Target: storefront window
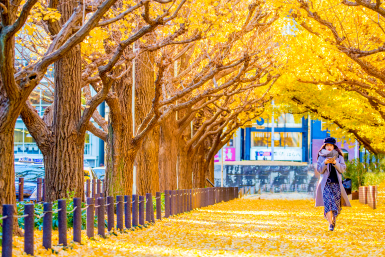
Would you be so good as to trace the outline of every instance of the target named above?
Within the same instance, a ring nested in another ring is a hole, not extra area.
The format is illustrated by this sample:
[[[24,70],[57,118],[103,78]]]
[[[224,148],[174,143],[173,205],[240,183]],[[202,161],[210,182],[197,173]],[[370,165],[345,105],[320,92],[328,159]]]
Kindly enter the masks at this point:
[[[274,135],[274,147],[302,147],[302,133],[298,132],[275,132]],[[271,147],[271,132],[251,132],[251,147]]]
[[[251,132],[251,147],[259,147],[263,146],[266,147],[268,142],[268,134],[270,134],[271,133],[263,132]]]
[[[302,147],[302,133],[298,132],[285,132],[285,147]]]

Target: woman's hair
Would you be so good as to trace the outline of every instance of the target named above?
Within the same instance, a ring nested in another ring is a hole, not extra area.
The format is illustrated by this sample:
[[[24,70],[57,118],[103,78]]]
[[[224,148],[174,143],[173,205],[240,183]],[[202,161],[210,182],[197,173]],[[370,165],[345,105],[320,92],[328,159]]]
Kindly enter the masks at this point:
[[[343,154],[341,150],[339,149],[337,145],[333,144],[334,148],[339,154],[339,155],[343,156]],[[326,149],[326,144],[323,144],[319,151],[317,157],[317,161],[319,157],[320,156],[319,153],[324,149]]]

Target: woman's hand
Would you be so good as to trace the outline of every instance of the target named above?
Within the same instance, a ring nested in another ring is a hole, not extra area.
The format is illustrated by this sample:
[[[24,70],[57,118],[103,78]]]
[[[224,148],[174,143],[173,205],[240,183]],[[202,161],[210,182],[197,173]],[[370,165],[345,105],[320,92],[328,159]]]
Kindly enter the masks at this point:
[[[329,163],[336,164],[336,160],[333,158],[330,158],[326,159],[324,163],[327,164]]]

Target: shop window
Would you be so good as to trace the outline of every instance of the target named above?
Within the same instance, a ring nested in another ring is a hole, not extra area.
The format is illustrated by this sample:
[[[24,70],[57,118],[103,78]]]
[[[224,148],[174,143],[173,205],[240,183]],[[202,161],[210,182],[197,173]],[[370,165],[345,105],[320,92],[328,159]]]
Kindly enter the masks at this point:
[[[302,133],[296,132],[285,132],[285,147],[302,147]]]
[[[270,133],[264,132],[251,132],[251,147],[266,147],[268,142],[268,134]]]
[[[274,132],[274,147],[302,147],[302,133],[298,132]],[[251,132],[251,147],[271,147],[271,132]]]
[[[227,142],[226,147],[234,147],[234,139],[232,138]]]

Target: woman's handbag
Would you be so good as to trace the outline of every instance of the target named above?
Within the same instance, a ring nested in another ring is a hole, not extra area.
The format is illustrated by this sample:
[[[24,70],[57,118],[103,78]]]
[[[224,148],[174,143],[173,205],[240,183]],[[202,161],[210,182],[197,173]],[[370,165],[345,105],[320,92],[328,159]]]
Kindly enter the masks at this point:
[[[341,173],[342,177],[342,179],[343,179],[342,184],[347,194],[347,195],[351,194],[352,184],[352,180],[348,178],[346,179],[344,179],[344,177]]]

